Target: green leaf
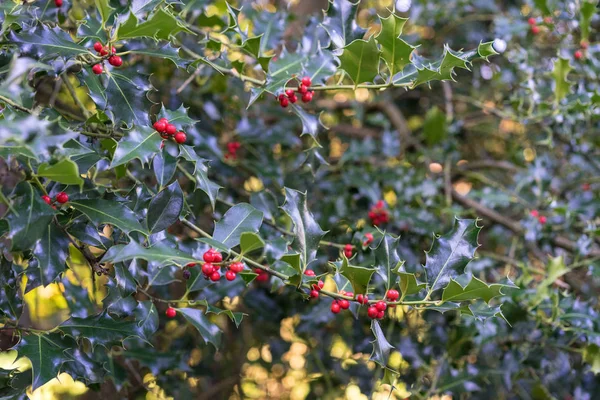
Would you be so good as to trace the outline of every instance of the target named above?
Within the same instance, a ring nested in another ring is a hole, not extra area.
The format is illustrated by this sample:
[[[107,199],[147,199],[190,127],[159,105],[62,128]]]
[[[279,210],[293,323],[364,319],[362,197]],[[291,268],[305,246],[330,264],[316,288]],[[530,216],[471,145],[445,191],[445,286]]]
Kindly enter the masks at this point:
[[[580,21],[581,39],[589,42],[590,30],[591,22],[593,17],[597,12],[597,0],[584,0],[581,2],[580,15]]]
[[[169,245],[158,243],[150,247],[144,247],[134,241],[132,241],[126,245],[119,245],[113,246],[103,255],[102,262],[108,262],[117,263],[127,261],[134,259],[140,259],[156,263],[160,266],[172,265],[175,264],[181,266],[198,260],[192,256],[174,248]]]
[[[184,199],[183,198],[183,193],[179,185],[178,181],[174,181],[173,183],[158,193],[152,200],[149,206],[147,216],[147,224],[149,232],[154,233],[162,231],[166,229],[173,224],[178,221],[180,215],[183,208]]]
[[[77,339],[87,339],[94,349],[97,345],[101,345],[108,349],[110,348],[111,344],[120,344],[126,339],[132,337],[137,337],[141,339],[145,339],[138,328],[136,321],[128,320],[116,320],[110,317],[107,312],[103,312],[97,315],[83,318],[72,317],[58,326],[58,329],[65,334]]]
[[[377,41],[381,46],[381,55],[387,65],[390,75],[393,76],[398,72],[403,70],[405,66],[409,64],[411,55],[415,48],[398,37],[402,34],[403,28],[409,18],[403,18],[392,14],[386,18],[379,17],[381,22],[381,32],[376,36]]]
[[[169,42],[161,46],[155,46],[157,45],[148,46],[145,42],[135,46],[138,47],[130,50],[129,49],[130,54],[136,54],[149,57],[164,59],[169,60],[175,64],[179,68],[184,68],[190,64],[191,60],[182,58],[179,53],[179,48],[174,46]]]
[[[568,59],[560,57],[555,59],[552,74],[555,84],[554,90],[555,96],[555,102],[557,103],[567,96],[571,90],[572,82],[566,79],[568,75],[572,68]]]
[[[301,135],[307,134],[316,139],[318,132],[319,124],[319,120],[317,116],[313,114],[309,113],[302,107],[298,105],[293,104],[291,108],[294,113],[299,117],[302,123],[302,131]]]
[[[396,248],[398,245],[399,237],[393,237],[385,232],[378,246],[374,251],[376,263],[377,272],[381,277],[385,284],[386,291],[394,287],[398,276],[395,271],[399,269],[403,263],[400,258]]]
[[[244,41],[241,46],[241,50],[252,56],[254,58],[258,60],[260,56],[261,40],[262,34],[261,35],[249,38]]]
[[[301,255],[297,253],[287,254],[283,255],[279,261],[272,265],[272,268],[290,277],[289,281],[293,285],[299,287],[302,282],[303,270],[301,261]]]
[[[487,61],[489,61],[489,56],[500,54],[495,50],[494,45],[494,41],[489,41],[491,42],[483,42],[479,44],[477,51],[479,57]]]
[[[145,21],[140,23],[134,13],[130,13],[128,20],[117,28],[117,36],[119,40],[145,37],[149,37],[158,40],[168,40],[173,36],[182,31],[193,33],[185,27],[184,23],[180,21],[173,15],[161,8]]]
[[[304,68],[303,74],[310,77],[313,84],[323,82],[336,73],[337,68],[334,61],[335,59],[333,55],[330,51],[321,49],[310,56],[307,61],[303,64]]]
[[[257,210],[249,204],[245,203],[240,203],[230,208],[225,214],[221,220],[216,223],[213,235],[213,239],[218,241],[229,247],[234,247],[239,244],[242,233],[247,232],[258,232],[263,220],[263,213]]]
[[[243,232],[240,237],[240,245],[242,254],[247,254],[251,252],[264,247],[265,243],[261,237],[255,233],[251,232]]]
[[[446,45],[444,49],[444,54],[441,61],[438,66],[434,64],[428,67],[423,67],[422,69],[418,69],[417,74],[417,79],[413,82],[413,87],[435,80],[454,80],[453,73],[454,75],[454,68],[469,69],[468,64],[468,57],[464,54],[455,53]]]
[[[544,15],[551,15],[551,11],[549,7],[548,8],[547,0],[534,0],[535,7]]]
[[[425,283],[418,282],[416,277],[414,273],[401,272],[397,272],[400,277],[400,285],[401,296],[400,301],[404,300],[405,297],[411,295],[419,293],[422,290],[426,288],[427,284]]]
[[[589,365],[592,372],[597,375],[600,374],[600,346],[592,343],[587,345],[583,351],[583,361]]]
[[[111,114],[115,123],[122,121],[128,124],[135,123],[137,129],[143,130],[148,124],[149,119],[147,110],[150,106],[150,102],[147,98],[147,93],[151,88],[146,77],[133,68],[123,71],[119,71],[106,69],[106,87],[104,95],[104,101],[100,101],[100,106]],[[100,96],[92,96],[95,102]],[[104,79],[97,76],[96,79]]]
[[[457,309],[462,314],[471,316],[478,320],[478,321],[485,322],[490,318],[499,317],[503,319],[508,323],[508,322],[503,314],[500,306],[492,307],[482,301],[478,301],[477,303],[465,305]]]
[[[269,65],[269,72],[266,79],[266,84],[258,88],[253,89],[251,97],[248,106],[252,105],[265,91],[269,93],[276,94],[281,91],[292,78],[301,74],[303,70],[303,64],[309,59],[309,55],[296,53],[290,53],[284,50],[278,57],[277,59],[272,59]]]
[[[98,11],[102,19],[102,23],[104,27],[109,18],[112,10],[114,10],[115,9],[110,6],[109,1],[109,0],[95,0],[95,4]]]
[[[353,2],[348,0],[329,0],[329,5],[322,23],[322,27],[326,30],[333,44],[337,48],[341,48],[356,39],[362,38],[367,31],[359,26],[355,20],[360,1]]]
[[[199,303],[203,303],[206,307],[206,314],[211,313],[217,315],[223,314],[229,317],[231,321],[235,323],[237,329],[238,328],[246,314],[239,312],[233,312],[230,310],[221,309],[209,303],[206,300]]]
[[[0,145],[0,157],[8,161],[9,156],[21,156],[32,159],[37,160],[37,156],[29,146],[25,145]]]
[[[169,110],[162,104],[161,108],[158,115],[157,119],[163,118],[167,118],[168,122],[177,126],[182,126],[193,125],[200,121],[192,119],[188,114],[188,108],[185,108],[182,103],[179,108],[175,110]]]
[[[165,150],[157,153],[152,162],[154,173],[160,188],[161,188],[167,185],[173,177],[177,168],[177,158],[172,156],[169,152]]]
[[[217,349],[220,344],[221,338],[221,331],[217,325],[209,321],[209,320],[201,310],[189,308],[180,308],[176,310],[183,315],[189,323],[191,323],[199,332],[205,343],[210,343]]]
[[[367,268],[358,266],[354,266],[350,265],[347,258],[343,254],[342,259],[342,263],[340,268],[339,273],[348,279],[352,285],[354,294],[367,294],[368,290],[368,286],[372,276],[376,270],[372,268]]]
[[[557,280],[569,271],[565,264],[562,256],[558,256],[556,257],[550,257],[545,269],[546,273],[546,277],[537,285],[535,295],[532,299],[532,305],[538,305],[550,296],[550,288]]]
[[[80,174],[83,173],[87,173],[90,168],[103,158],[94,150],[85,146],[85,145],[80,142],[73,139],[71,139],[63,145],[63,151],[72,161],[76,163]]]
[[[80,200],[70,201],[69,205],[86,215],[89,219],[97,225],[106,224],[114,225],[128,234],[133,231],[137,231],[146,235],[147,233],[138,221],[136,216],[130,209],[118,202],[99,199],[82,199]]]
[[[394,347],[388,342],[377,320],[373,320],[371,324],[371,329],[373,333],[374,337],[373,346],[373,350],[370,359],[382,367],[386,367],[388,363],[389,357],[391,351]]]
[[[423,132],[428,145],[432,146],[442,142],[446,138],[447,134],[447,122],[445,113],[436,106],[434,106],[427,111],[423,127]]]
[[[66,352],[68,349],[63,338],[58,333],[44,334],[31,333],[22,337],[17,349],[20,357],[26,357],[31,361],[32,367],[32,390],[35,390],[59,375],[64,363],[73,361]]]
[[[200,242],[208,244],[211,247],[219,250],[222,252],[229,254],[230,250],[230,248],[224,244],[212,238],[198,238],[200,239],[195,239]]]
[[[19,320],[23,308],[23,304],[19,281],[17,274],[13,266],[13,263],[2,256],[0,256],[0,315],[5,316],[13,320]]]
[[[34,247],[35,243],[41,238],[56,212],[47,204],[41,198],[41,194],[37,193],[29,182],[20,182],[15,189],[14,193],[17,197],[13,207],[14,211],[10,212],[5,218],[9,226],[9,238],[12,242],[11,251],[27,251]]]
[[[149,164],[151,157],[160,151],[160,145],[162,140],[159,134],[154,129],[147,127],[141,126],[127,132],[126,136],[119,141],[111,163],[110,168],[114,168],[127,163],[134,159],[138,159],[144,164]]]
[[[444,287],[449,283],[451,279],[463,273],[466,266],[474,257],[474,253],[478,246],[477,239],[479,232],[481,228],[477,226],[477,221],[468,219],[456,219],[452,230],[448,233],[435,239],[429,252],[426,252],[426,259],[425,270],[429,287],[428,292],[428,298],[433,291]]]
[[[208,170],[207,161],[197,156],[192,146],[180,145],[180,152],[179,156],[193,163],[194,165],[194,175],[196,179],[195,183],[197,188],[206,193],[213,209],[214,210],[218,192],[221,187],[208,178]]]
[[[37,175],[54,181],[68,185],[83,185],[84,180],[80,177],[78,165],[70,159],[64,159],[53,165],[46,163],[41,164],[38,168]]]
[[[35,52],[38,57],[46,57],[56,55],[67,58],[74,57],[81,54],[88,54],[89,50],[85,47],[81,46],[73,41],[69,34],[57,27],[53,28],[49,28],[42,24],[38,24],[36,28],[21,31],[18,35],[11,32],[10,36],[12,40],[20,45],[22,51],[31,52]]]
[[[442,301],[457,301],[481,299],[488,303],[489,303],[492,298],[502,295],[502,288],[518,288],[512,282],[508,281],[508,284],[492,284],[488,285],[484,282],[473,276],[471,280],[467,286],[463,288],[458,282],[453,279],[450,282],[444,289],[442,296]]]
[[[34,256],[38,259],[38,264],[36,268],[32,268],[32,264],[26,269],[26,273],[29,279],[33,273],[36,275],[35,280],[45,286],[53,282],[57,277],[61,273],[65,270],[66,260],[68,256],[69,244],[70,242],[67,236],[58,228],[54,224],[50,224],[43,230],[43,235],[33,250]],[[28,281],[28,288],[30,284]]]
[[[289,188],[285,188],[285,193],[286,199],[284,205],[281,207],[292,220],[293,226],[294,239],[292,246],[300,255],[302,263],[302,272],[315,259],[320,240],[326,232],[322,230],[309,210],[306,201],[306,194]]]
[[[354,82],[355,86],[365,82],[372,82],[378,74],[379,70],[379,61],[380,52],[373,37],[367,41],[360,39],[355,40],[344,48],[343,52],[339,57],[341,65],[340,66]]]

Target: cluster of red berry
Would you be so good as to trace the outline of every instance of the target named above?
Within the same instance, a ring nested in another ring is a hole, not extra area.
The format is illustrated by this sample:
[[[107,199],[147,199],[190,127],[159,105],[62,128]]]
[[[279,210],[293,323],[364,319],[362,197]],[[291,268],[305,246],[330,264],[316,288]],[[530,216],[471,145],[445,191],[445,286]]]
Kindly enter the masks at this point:
[[[117,52],[114,47],[109,48],[103,45],[99,42],[95,42],[93,46],[94,50],[101,56],[104,57],[112,53],[108,59],[109,64],[115,67],[120,67],[123,62],[121,57],[113,54]],[[104,73],[104,68],[102,62],[92,65],[92,72],[97,75]]]
[[[530,25],[530,29],[532,33],[532,34],[536,35],[541,32],[540,31],[540,27],[537,22],[536,18],[532,17],[531,16],[528,20],[528,24]],[[543,23],[549,25],[553,24],[553,19],[550,17],[544,17],[543,19]]]
[[[387,303],[381,300],[370,306],[369,307],[367,311],[367,315],[372,319],[383,319],[385,315],[385,311],[387,308]]]
[[[539,211],[534,209],[530,213],[531,216],[538,219],[538,222],[543,225],[547,222],[547,217],[539,214]]]
[[[350,303],[349,300],[345,299],[334,299],[332,303],[330,308],[332,313],[337,314],[342,310],[346,310],[350,307]],[[354,293],[350,292],[341,291],[340,294],[345,296],[354,297]]]
[[[353,246],[350,244],[346,244],[343,249],[345,257],[349,259],[350,258],[352,257],[353,253]]]
[[[227,152],[225,155],[225,159],[228,160],[233,160],[237,159],[237,152],[241,147],[241,146],[240,142],[235,141],[227,143]]]
[[[385,203],[383,200],[379,200],[369,211],[368,215],[371,221],[374,226],[379,226],[380,224],[389,222],[389,214],[385,207]]]
[[[69,197],[67,193],[63,192],[61,192],[56,195],[55,200],[57,202],[61,204],[67,203],[69,201]],[[41,196],[41,197],[43,201],[50,205],[54,208],[56,208],[57,207],[53,204],[54,202],[51,198],[51,197],[47,195],[46,195]]]
[[[366,233],[365,234],[365,239],[363,243],[364,248],[365,247],[368,246],[373,242],[374,238],[372,233],[368,232]]]
[[[161,118],[153,124],[154,129],[161,134],[162,139],[167,139],[171,137],[179,144],[184,144],[187,138],[186,135],[183,131],[178,131],[175,125],[169,123],[168,118]]]
[[[269,281],[270,277],[268,273],[266,271],[259,268],[255,268],[254,271],[258,276],[254,279],[258,282],[265,282]]]
[[[311,78],[307,76],[302,78],[301,83],[298,87],[297,91],[301,96],[302,102],[307,103],[311,101],[313,97],[314,91],[309,90],[312,83]],[[290,103],[296,103],[298,99],[293,89],[287,89],[284,94],[280,94],[278,97],[278,101],[283,108],[287,107]]]
[[[574,58],[577,60],[582,60],[580,59],[584,58],[584,52],[589,46],[589,42],[586,40],[582,40],[581,39],[580,44],[581,49],[579,51],[579,49],[574,52]]]
[[[317,298],[319,297],[319,293],[324,286],[324,282],[320,279],[317,284],[313,284],[312,286],[312,290],[310,292],[310,297],[313,298]],[[312,277],[316,276],[315,272],[312,270],[307,270],[303,273],[307,276]]]

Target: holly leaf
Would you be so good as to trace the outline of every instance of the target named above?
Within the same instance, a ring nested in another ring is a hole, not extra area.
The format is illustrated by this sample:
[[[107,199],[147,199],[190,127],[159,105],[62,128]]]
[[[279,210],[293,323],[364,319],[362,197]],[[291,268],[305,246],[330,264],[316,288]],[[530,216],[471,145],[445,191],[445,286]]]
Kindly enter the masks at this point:
[[[4,315],[13,320],[18,320],[21,315],[23,307],[22,297],[17,274],[13,267],[13,263],[2,256],[0,256],[0,315]]]
[[[109,18],[114,8],[110,7],[109,0],[95,0],[95,2],[96,8],[101,17],[103,26],[105,25]]]
[[[394,348],[387,340],[377,320],[373,320],[371,324],[371,329],[373,333],[374,337],[374,341],[371,342],[373,346],[373,350],[370,359],[381,366],[385,368],[387,366],[391,350]]]
[[[260,236],[253,232],[243,232],[240,237],[240,242],[241,254],[247,254],[251,252],[262,248],[265,246],[265,242],[263,240]]]
[[[310,77],[313,84],[323,82],[333,75],[337,69],[334,56],[330,51],[320,49],[315,53],[313,52],[304,65],[303,75]]]
[[[156,263],[160,266],[163,266],[175,264],[181,266],[198,260],[192,256],[165,244],[158,243],[150,247],[144,247],[134,241],[132,241],[126,245],[120,245],[112,246],[104,255],[102,259],[102,263],[107,262],[117,263],[127,261],[134,259],[140,259]]]
[[[302,123],[302,131],[301,135],[308,134],[314,138],[318,135],[319,120],[317,116],[309,113],[300,106],[293,104],[291,108],[294,113],[299,117]]]
[[[559,57],[554,60],[554,64],[552,74],[555,84],[554,90],[555,96],[555,102],[557,103],[567,96],[571,89],[572,82],[567,79],[567,77],[572,68],[568,59]]]
[[[50,224],[43,230],[43,235],[33,250],[34,255],[38,261],[37,267],[32,268],[32,264],[25,270],[29,281],[36,281],[46,286],[53,282],[65,269],[66,261],[68,256],[69,244],[70,242],[67,236],[58,228],[54,224]],[[28,282],[27,287],[31,286]],[[35,279],[32,279],[35,273]]]
[[[353,2],[348,0],[329,0],[329,5],[321,25],[327,32],[333,44],[336,48],[341,48],[356,39],[362,38],[367,31],[360,27],[355,20],[360,1]]]
[[[276,94],[284,88],[289,80],[301,74],[303,70],[303,64],[309,59],[309,55],[297,53],[289,53],[284,49],[280,55],[276,59],[274,58],[270,61],[267,75],[265,85],[258,88],[253,88],[248,107],[254,103],[265,91],[269,93]]]
[[[179,68],[186,68],[191,62],[191,61],[180,56],[178,47],[174,47],[169,41],[162,46],[150,45],[143,40],[142,43],[133,45],[132,48],[127,50],[132,54],[136,54],[149,57],[169,60],[175,64]]]
[[[218,192],[221,187],[208,178],[208,170],[207,161],[197,156],[197,155],[191,146],[180,145],[180,152],[179,156],[193,163],[194,165],[194,175],[196,179],[195,183],[197,188],[206,193],[213,209],[214,210]]]
[[[217,325],[209,321],[209,320],[201,310],[189,308],[180,308],[176,310],[183,315],[189,323],[191,323],[198,331],[205,342],[206,343],[210,343],[217,349],[220,344],[221,338],[221,330]]]
[[[85,47],[81,46],[73,41],[70,35],[59,27],[49,28],[42,24],[38,24],[35,28],[28,30],[24,30],[17,34],[11,32],[10,36],[12,40],[20,45],[21,52],[26,53],[33,53],[39,58],[57,56],[68,58],[74,57],[81,54],[88,54],[89,50]]]
[[[37,156],[29,146],[25,145],[0,145],[0,157],[6,160],[9,160],[9,155],[14,157],[18,156],[22,156],[26,158],[37,160]]]
[[[342,254],[342,262],[338,272],[349,280],[352,286],[354,294],[367,294],[368,288],[369,283],[372,277],[376,270],[373,268],[368,268],[357,266],[350,265],[347,258]]]
[[[184,31],[189,33],[193,33],[185,27],[184,23],[178,20],[175,16],[161,8],[159,8],[153,15],[143,22],[139,23],[138,19],[134,13],[130,13],[129,17],[126,22],[119,26],[117,32],[117,36],[119,40],[146,37],[152,38],[156,40],[169,40],[171,36],[175,36],[179,32]]]
[[[160,145],[162,140],[159,134],[151,128],[143,126],[136,127],[132,130],[127,132],[126,136],[120,140],[114,153],[110,168],[114,168],[127,163],[137,158],[143,164],[149,164],[151,157],[160,151]]]
[[[126,339],[132,337],[137,337],[141,339],[146,339],[138,328],[136,321],[128,320],[116,320],[110,317],[106,311],[96,315],[83,318],[72,317],[58,326],[58,329],[65,334],[77,339],[84,338],[89,341],[93,348],[99,345],[109,349],[112,344],[120,345]]]
[[[493,307],[489,305],[482,301],[479,301],[472,304],[464,305],[457,309],[461,314],[468,315],[473,317],[477,320],[482,322],[486,322],[489,318],[499,317],[503,319],[508,323],[508,322],[502,312],[501,306],[497,306]],[[454,303],[448,303],[451,304],[456,304]]]
[[[415,48],[403,40],[398,37],[402,34],[403,28],[409,18],[403,18],[392,14],[386,18],[380,17],[381,26],[381,30],[376,38],[381,47],[381,55],[387,66],[390,74],[392,77],[398,72],[403,70],[406,65],[410,64],[411,55]]]
[[[153,170],[158,183],[160,188],[161,188],[168,184],[173,177],[175,173],[177,166],[177,158],[172,156],[168,151],[162,151],[157,153],[152,162]]]
[[[597,375],[600,374],[600,346],[592,343],[586,346],[583,351],[583,361],[589,365],[592,372]]]
[[[385,283],[386,291],[392,288],[395,284],[398,276],[395,272],[403,263],[400,259],[397,248],[399,237],[394,237],[386,233],[385,232],[378,246],[374,251],[376,263],[377,272],[381,277]]]
[[[51,165],[47,163],[42,163],[38,168],[37,175],[54,181],[68,185],[83,185],[83,179],[80,177],[78,165],[73,161],[69,159],[64,159],[55,164]]]
[[[366,41],[359,38],[343,48],[343,53],[339,56],[340,62],[340,68],[346,71],[347,75],[353,80],[355,87],[364,82],[372,82],[379,73],[379,65],[378,60],[381,53],[373,37]]]
[[[152,200],[149,206],[147,216],[147,224],[149,232],[154,233],[162,231],[166,229],[173,224],[178,221],[180,215],[183,208],[184,199],[183,198],[183,193],[179,185],[178,181],[174,181],[173,183],[158,193]]]
[[[122,121],[129,126],[133,122],[138,130],[149,124],[149,120],[147,110],[150,106],[150,102],[147,98],[147,93],[151,88],[147,79],[138,71],[132,68],[122,72],[106,69],[106,75],[105,100],[99,105],[112,115],[114,123]],[[94,99],[98,99],[97,95]]]
[[[300,255],[302,263],[302,272],[315,259],[320,240],[325,234],[309,210],[306,201],[306,194],[286,187],[285,190],[285,203],[281,207],[287,215],[291,218],[293,225],[294,240],[292,246]]]
[[[22,337],[17,349],[20,357],[26,357],[31,361],[32,369],[32,390],[34,391],[59,375],[64,363],[73,361],[66,352],[69,348],[65,343],[64,339],[58,333],[44,334],[32,333]]]
[[[451,280],[444,290],[442,296],[442,301],[457,301],[481,299],[489,304],[490,300],[495,297],[502,295],[502,288],[518,288],[509,280],[507,284],[491,284],[489,285],[475,277],[472,277],[471,281],[463,288],[458,282],[453,279]]]
[[[401,272],[397,272],[400,278],[400,282],[399,287],[400,287],[401,295],[400,301],[404,300],[405,297],[411,295],[419,293],[422,290],[426,288],[427,284],[419,282],[416,277],[414,273]]]
[[[15,189],[14,193],[17,197],[13,205],[13,211],[9,212],[5,219],[9,224],[8,235],[12,242],[11,251],[25,251],[33,248],[36,242],[41,238],[56,212],[47,204],[41,199],[41,195],[36,192],[31,184],[27,182],[20,182]]]
[[[69,205],[86,215],[89,219],[97,225],[106,224],[114,225],[128,234],[133,231],[137,231],[147,236],[147,233],[138,221],[136,215],[128,208],[119,202],[100,199],[82,199],[80,200],[69,201]]]
[[[436,290],[446,286],[451,279],[463,273],[466,266],[474,257],[474,253],[478,246],[477,240],[479,232],[482,228],[477,226],[477,220],[465,219],[456,219],[452,230],[448,233],[435,239],[429,252],[426,252],[426,263],[424,267],[426,272],[428,287],[429,285],[428,297]]]
[[[229,247],[234,247],[239,244],[242,233],[247,232],[258,232],[263,220],[263,212],[256,210],[252,205],[245,203],[240,203],[230,208],[225,214],[221,220],[216,223],[213,238]]]
[[[585,0],[581,2],[580,15],[580,21],[581,39],[585,41],[589,41],[591,21],[593,17],[597,12],[597,0]]]
[[[185,108],[182,103],[176,110],[169,110],[162,104],[161,108],[158,115],[158,119],[165,118],[172,124],[183,126],[192,125],[199,121],[193,119],[189,117],[188,112],[188,108]]]

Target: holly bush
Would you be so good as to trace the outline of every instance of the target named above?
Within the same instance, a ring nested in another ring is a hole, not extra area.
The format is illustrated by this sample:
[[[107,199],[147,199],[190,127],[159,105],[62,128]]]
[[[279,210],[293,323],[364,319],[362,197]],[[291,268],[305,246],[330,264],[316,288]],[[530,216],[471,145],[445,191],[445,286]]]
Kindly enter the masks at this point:
[[[42,392],[90,398],[403,398],[594,399],[600,392],[600,231],[599,227],[600,57],[595,0],[469,1],[329,1],[14,0],[2,2],[0,69],[0,244],[0,399],[22,399]]]

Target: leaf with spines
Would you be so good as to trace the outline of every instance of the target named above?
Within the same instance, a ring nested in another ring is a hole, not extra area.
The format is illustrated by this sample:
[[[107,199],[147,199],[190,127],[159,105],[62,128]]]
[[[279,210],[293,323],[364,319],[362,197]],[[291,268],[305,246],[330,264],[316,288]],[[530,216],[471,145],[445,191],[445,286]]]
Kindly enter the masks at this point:
[[[303,75],[310,77],[313,85],[325,81],[330,77],[334,75],[337,70],[334,55],[328,50],[319,49],[316,53],[313,53],[303,65]]]
[[[554,61],[554,66],[552,71],[552,75],[554,79],[555,87],[554,86],[555,100],[556,103],[560,102],[564,98],[565,98],[570,91],[573,83],[567,79],[567,77],[572,68],[568,59],[559,57]]]
[[[356,15],[360,1],[353,2],[348,0],[329,0],[328,10],[326,10],[322,25],[327,32],[335,48],[342,48],[354,40],[362,38],[367,31],[360,27],[356,21]]]
[[[474,257],[474,253],[479,245],[477,242],[478,235],[481,228],[477,226],[477,220],[463,219],[456,219],[452,230],[448,233],[435,239],[430,250],[426,254],[426,263],[424,267],[426,273],[428,286],[428,297],[436,290],[444,287],[449,283],[451,279],[463,273],[466,266]]]
[[[403,301],[405,297],[411,295],[419,293],[422,290],[426,288],[427,284],[419,282],[416,277],[415,274],[411,273],[396,271],[400,278],[399,286],[401,294],[400,301]]]
[[[179,32],[184,31],[192,34],[185,26],[183,22],[178,20],[174,15],[160,8],[145,21],[140,23],[134,12],[129,14],[129,19],[118,27],[117,36],[118,40],[146,37],[152,38],[156,40],[169,40],[171,36],[175,36]]]
[[[253,89],[251,97],[248,106],[252,105],[264,92],[275,94],[283,91],[284,88],[288,81],[301,74],[303,70],[303,64],[307,62],[310,56],[308,54],[290,53],[284,50],[275,61],[273,58],[269,64],[269,72],[266,79],[266,84],[258,88]]]
[[[302,130],[301,135],[307,134],[315,138],[317,136],[319,128],[319,118],[315,115],[308,112],[302,107],[298,105],[293,104],[291,108],[294,113],[299,117],[302,123]]]
[[[101,17],[103,26],[105,25],[109,18],[114,8],[111,7],[109,3],[110,3],[109,0],[95,0],[95,2],[96,8]]]
[[[177,222],[182,211],[184,202],[183,193],[179,185],[178,181],[174,181],[173,183],[158,193],[151,201],[148,209],[147,218],[147,224],[149,232],[154,233],[162,231]]]
[[[21,52],[26,53],[34,53],[38,57],[47,57],[53,55],[60,55],[61,57],[70,58],[75,56],[89,53],[88,49],[74,42],[68,33],[58,27],[53,28],[49,28],[42,24],[38,24],[35,28],[28,30],[24,30],[17,34],[11,33],[10,37],[14,42],[19,44]]]
[[[442,296],[442,301],[457,301],[481,299],[487,303],[489,303],[492,298],[502,295],[502,288],[518,288],[510,280],[505,284],[491,284],[489,285],[475,277],[472,277],[471,281],[464,288],[456,281],[453,278],[444,289]]]
[[[376,270],[372,268],[363,267],[350,265],[347,258],[342,254],[342,261],[341,265],[339,269],[339,273],[348,279],[352,285],[354,294],[367,294],[368,286],[372,276]]]
[[[164,59],[171,61],[179,68],[185,69],[192,61],[181,57],[179,53],[179,47],[174,47],[171,43],[167,43],[161,46],[157,46],[153,44],[145,43],[148,41],[141,41],[141,43],[131,43],[132,48],[128,48],[129,53],[148,57]]]
[[[379,72],[379,59],[381,51],[379,50],[373,36],[367,41],[358,39],[343,48],[343,53],[339,56],[340,62],[340,68],[344,70],[353,81],[356,86],[362,83],[369,82],[373,82]]]
[[[581,39],[588,42],[590,33],[591,22],[594,15],[597,14],[598,0],[584,0],[579,4],[581,4],[580,13],[580,21]]]
[[[502,314],[501,306],[490,306],[483,301],[479,301],[472,304],[467,304],[459,307],[458,311],[462,314],[471,316],[478,320],[478,321],[485,322],[490,318],[499,317],[506,321],[508,323],[503,313]]]
[[[119,141],[111,163],[110,168],[114,168],[127,163],[135,159],[137,159],[144,164],[149,164],[152,157],[160,151],[160,145],[162,140],[159,134],[151,128],[145,126],[141,126],[127,132],[126,136]]]
[[[102,262],[108,262],[117,263],[136,259],[140,259],[156,263],[160,266],[173,265],[171,264],[185,265],[198,260],[192,256],[165,244],[158,243],[150,247],[144,247],[132,240],[129,244],[113,246],[103,255]]]
[[[35,390],[58,376],[64,364],[73,360],[66,352],[70,348],[60,334],[56,333],[47,334],[37,333],[32,333],[22,337],[20,342],[16,348],[20,357],[26,357],[31,361],[32,369],[32,390]]]
[[[394,237],[386,233],[385,232],[378,246],[374,251],[375,255],[377,272],[381,277],[385,283],[386,291],[394,287],[398,277],[395,271],[399,269],[403,263],[400,258],[397,249],[399,237]]]
[[[388,363],[389,357],[391,351],[394,347],[387,341],[378,321],[373,320],[371,324],[371,329],[373,333],[375,341],[371,342],[373,346],[373,350],[371,355],[370,360],[378,364],[382,367],[386,367]]]
[[[176,310],[183,315],[187,321],[193,325],[199,332],[205,343],[211,343],[217,350],[220,344],[222,332],[218,326],[210,321],[201,310],[189,308],[180,308]]]
[[[132,337],[137,337],[141,339],[146,339],[137,327],[137,322],[132,320],[116,320],[110,317],[106,311],[99,314],[83,318],[72,317],[58,326],[58,330],[76,339],[86,338],[94,349],[98,344],[110,349],[111,344],[120,344],[126,339]]]
[[[325,234],[309,210],[306,201],[306,194],[289,188],[285,188],[285,195],[286,199],[284,205],[281,207],[291,219],[293,224],[294,239],[292,246],[300,255],[302,263],[302,272],[315,259],[320,240]]]
[[[398,72],[402,71],[405,66],[409,64],[411,55],[416,48],[398,37],[402,34],[403,28],[408,19],[392,14],[386,18],[380,17],[381,27],[381,32],[376,36],[377,41],[381,47],[381,56],[385,62],[388,68],[391,78]]]
[[[106,224],[114,225],[128,234],[133,231],[137,231],[146,235],[147,233],[137,219],[137,217],[132,210],[121,204],[115,201],[111,201],[102,199],[83,199],[70,201],[69,205],[86,215],[89,219],[97,225]]]
[[[53,224],[49,224],[44,230],[45,231],[33,250],[34,255],[38,261],[36,269],[31,266],[25,270],[30,282],[34,280],[45,286],[53,282],[65,269],[69,246],[70,241],[63,231],[62,231]]]
[[[13,320],[18,320],[22,314],[23,305],[21,292],[17,274],[13,267],[13,263],[2,256],[0,256],[0,315],[4,315]]]
[[[230,208],[225,214],[222,219],[215,224],[215,228],[213,238],[229,247],[234,247],[239,244],[242,233],[247,232],[257,233],[263,221],[263,213],[257,210],[249,204],[245,203],[240,203]]]
[[[73,161],[69,159],[64,159],[53,165],[46,163],[41,164],[38,168],[37,175],[54,181],[68,185],[83,185],[83,179],[80,177],[78,165]]]
[[[188,108],[185,108],[181,103],[180,107],[175,110],[166,109],[163,103],[156,119],[166,118],[170,123],[180,127],[182,126],[193,125],[199,121],[190,118],[188,114]]]
[[[241,253],[246,254],[262,248],[265,246],[265,243],[261,237],[257,234],[253,232],[243,232],[240,237],[240,243]]]
[[[214,210],[218,193],[221,187],[221,186],[215,183],[208,178],[208,171],[207,160],[198,157],[194,150],[191,146],[181,145],[179,156],[193,163],[194,165],[194,175],[196,179],[195,183],[197,188],[206,193],[213,209]]]

